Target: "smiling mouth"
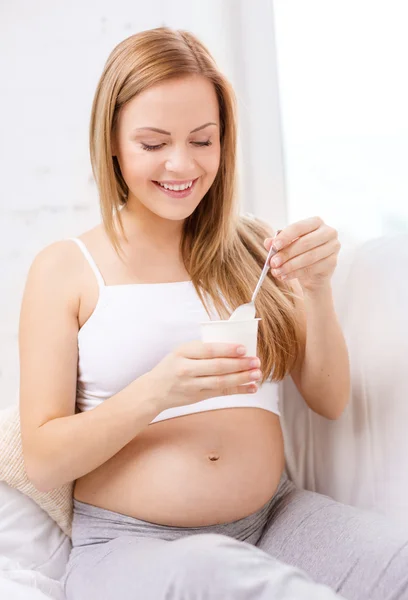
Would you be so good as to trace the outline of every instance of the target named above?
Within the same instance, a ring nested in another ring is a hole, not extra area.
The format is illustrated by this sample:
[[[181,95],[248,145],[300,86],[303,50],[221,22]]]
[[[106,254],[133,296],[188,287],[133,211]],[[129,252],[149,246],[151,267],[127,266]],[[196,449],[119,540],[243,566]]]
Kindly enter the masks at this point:
[[[198,178],[187,181],[183,181],[182,183],[178,183],[174,182],[170,183],[154,181],[153,182],[162,192],[171,197],[176,198],[183,198],[191,194],[199,178]]]

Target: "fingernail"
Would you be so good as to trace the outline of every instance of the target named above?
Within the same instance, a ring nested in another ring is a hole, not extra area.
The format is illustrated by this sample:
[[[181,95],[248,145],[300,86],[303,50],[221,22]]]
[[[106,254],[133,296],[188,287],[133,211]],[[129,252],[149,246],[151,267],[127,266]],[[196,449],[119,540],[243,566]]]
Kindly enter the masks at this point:
[[[250,367],[252,368],[256,368],[260,366],[260,361],[258,358],[253,360],[250,363]]]
[[[251,380],[258,380],[261,376],[261,372],[258,370],[252,373],[251,374]]]
[[[271,261],[272,265],[275,267],[279,267],[282,263],[282,258],[279,256],[275,256]]]
[[[275,240],[273,244],[273,248],[277,251],[279,251],[283,246],[283,242],[279,240]]]
[[[246,348],[243,346],[239,346],[241,347],[238,347],[236,351],[237,353],[237,354],[241,355],[245,355],[246,353]]]

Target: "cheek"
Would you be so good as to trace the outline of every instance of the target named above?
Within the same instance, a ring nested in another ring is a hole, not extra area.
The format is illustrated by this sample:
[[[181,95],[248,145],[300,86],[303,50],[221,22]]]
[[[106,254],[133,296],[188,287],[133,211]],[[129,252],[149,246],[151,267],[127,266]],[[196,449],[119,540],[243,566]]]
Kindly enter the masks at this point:
[[[207,156],[203,157],[201,163],[201,167],[210,175],[215,178],[219,167],[220,159],[220,153],[219,148],[218,150],[208,154]]]
[[[143,150],[133,150],[128,152],[124,152],[121,156],[120,164],[123,177],[128,182],[132,182],[133,185],[139,185],[145,183],[147,179],[154,179],[154,175],[157,171],[160,162],[154,152],[147,152]]]

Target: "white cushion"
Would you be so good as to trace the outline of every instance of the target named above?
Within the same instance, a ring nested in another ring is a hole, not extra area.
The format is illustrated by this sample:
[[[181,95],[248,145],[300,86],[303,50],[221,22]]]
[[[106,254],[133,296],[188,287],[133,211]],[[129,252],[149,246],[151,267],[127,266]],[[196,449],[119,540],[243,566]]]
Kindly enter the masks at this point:
[[[53,519],[30,498],[17,490],[8,486],[5,482],[0,482],[0,554],[2,558],[2,570],[8,569],[15,569],[17,564],[20,569],[35,570],[46,576],[56,579],[61,577],[65,569],[71,547],[70,539],[61,529]]]
[[[307,407],[290,378],[283,382],[281,408],[288,470],[295,483],[305,488],[332,496],[336,500],[383,513],[404,524],[408,522],[408,470],[405,465],[408,449],[408,234],[382,237],[365,243],[341,255],[333,281],[335,304],[348,346],[352,372],[352,396],[349,405],[339,421],[329,421],[315,414]]]
[[[42,591],[38,585],[38,581],[34,580],[27,584],[26,580],[22,583],[19,579],[15,580],[14,578],[4,577],[0,574],[0,598],[10,600],[64,600],[64,595],[61,587],[55,582],[50,581],[54,589],[52,589],[47,592]]]
[[[53,518],[67,535],[71,535],[73,495],[73,483],[68,483],[47,492],[39,492],[27,477],[23,456],[20,427],[19,408],[18,403],[0,411],[0,480],[6,483],[11,487],[16,489],[32,499]]]

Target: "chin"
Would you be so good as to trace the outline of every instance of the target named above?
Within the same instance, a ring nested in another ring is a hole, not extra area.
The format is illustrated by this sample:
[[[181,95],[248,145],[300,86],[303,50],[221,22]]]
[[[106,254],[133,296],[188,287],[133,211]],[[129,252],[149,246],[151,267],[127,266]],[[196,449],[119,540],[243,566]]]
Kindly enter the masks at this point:
[[[196,210],[197,206],[189,210],[185,207],[180,207],[180,209],[174,210],[152,211],[158,216],[164,219],[172,221],[183,221],[192,215],[195,210]]]
[[[149,210],[160,218],[172,221],[183,221],[192,215],[199,205],[202,199],[198,201],[192,201],[188,202],[185,200],[180,200],[176,202],[159,202],[150,203]]]

